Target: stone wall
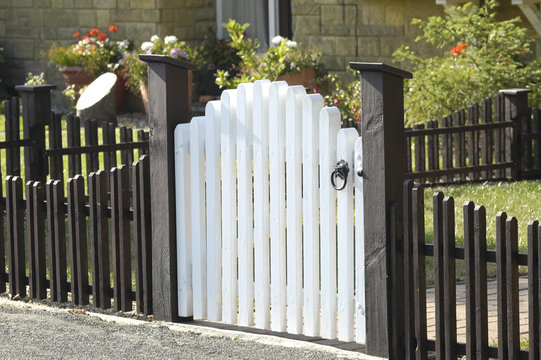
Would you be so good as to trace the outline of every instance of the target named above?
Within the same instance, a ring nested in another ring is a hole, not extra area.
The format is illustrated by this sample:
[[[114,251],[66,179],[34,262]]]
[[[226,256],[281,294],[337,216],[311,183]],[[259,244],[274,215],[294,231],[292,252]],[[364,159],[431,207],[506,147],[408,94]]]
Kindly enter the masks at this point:
[[[194,42],[202,39],[207,28],[215,26],[215,0],[0,0],[0,47],[4,47],[7,63],[0,65],[0,78],[9,85],[22,84],[28,72],[40,73],[45,72],[47,81],[62,85],[61,76],[54,65],[48,64],[41,54],[48,49],[53,41],[66,45],[73,42],[73,34],[78,31],[84,34],[95,27],[106,31],[111,23],[119,27],[119,31],[111,36],[113,40],[129,39],[134,41],[137,46],[155,34],[162,36],[174,34],[183,39]]]
[[[416,43],[415,39],[420,33],[417,26],[411,25],[411,19],[416,18],[425,18],[444,14],[444,7],[436,4],[436,0],[292,0],[293,27],[294,39],[310,47],[320,49],[323,54],[324,63],[327,69],[334,71],[343,71],[350,61],[368,61],[392,63],[392,53],[402,44],[407,44],[416,51],[425,55],[430,55],[435,51],[422,42]],[[519,7],[510,5],[510,0],[500,0],[501,7],[499,11],[504,19],[522,15]],[[523,24],[531,29],[531,34],[536,35],[527,20],[523,18]]]

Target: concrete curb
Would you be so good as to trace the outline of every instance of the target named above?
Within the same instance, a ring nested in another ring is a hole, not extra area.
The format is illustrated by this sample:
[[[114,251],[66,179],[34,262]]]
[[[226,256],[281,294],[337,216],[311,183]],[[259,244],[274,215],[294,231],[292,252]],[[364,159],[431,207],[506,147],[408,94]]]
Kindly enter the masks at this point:
[[[0,297],[0,305],[36,311],[46,311],[50,313],[57,313],[92,316],[106,322],[126,326],[165,327],[172,331],[188,333],[197,333],[203,336],[214,337],[226,337],[232,339],[243,341],[254,341],[262,344],[310,350],[322,351],[347,359],[380,360],[384,358],[374,357],[356,352],[348,351],[332,347],[298,340],[288,339],[271,335],[255,334],[232,330],[219,329],[210,327],[188,324],[183,324],[159,321],[147,321],[89,311],[78,308],[59,308],[38,303],[11,300],[4,297]]]

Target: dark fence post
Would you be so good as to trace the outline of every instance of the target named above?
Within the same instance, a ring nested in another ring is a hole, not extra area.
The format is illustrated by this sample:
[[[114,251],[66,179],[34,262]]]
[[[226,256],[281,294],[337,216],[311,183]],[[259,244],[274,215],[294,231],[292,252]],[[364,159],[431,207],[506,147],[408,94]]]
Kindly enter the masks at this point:
[[[402,185],[405,178],[406,161],[403,111],[403,78],[411,78],[411,73],[380,63],[349,63],[352,69],[360,71],[361,79],[362,130],[364,197],[365,208],[370,210],[364,212],[366,293],[367,337],[367,352],[372,355],[388,357],[394,359],[404,358],[404,321],[403,288],[398,284],[403,283],[403,278],[394,279],[399,275],[403,276],[403,215],[401,211],[395,211],[395,220],[391,222],[391,208],[402,209]]]
[[[45,183],[48,172],[48,161],[45,151],[45,125],[50,124],[52,116],[51,107],[51,96],[50,91],[56,87],[56,85],[48,84],[43,85],[26,85],[16,86],[16,90],[20,93],[22,100],[22,110],[24,138],[33,140],[34,144],[29,148],[25,148],[25,181],[33,180]]]
[[[510,121],[514,122],[514,127],[505,129],[505,162],[513,162],[512,168],[506,170],[506,178],[509,180],[519,180],[521,177],[522,157],[527,154],[521,154],[522,145],[521,143],[522,139],[521,135],[523,118],[530,116],[528,105],[528,94],[533,90],[527,89],[506,89],[500,91],[504,96],[505,121]]]
[[[150,136],[149,140],[152,238],[152,285],[153,309],[154,317],[158,320],[172,321],[179,320],[178,313],[177,269],[175,201],[174,154],[174,129],[177,124],[189,122],[190,118],[189,89],[189,73],[192,67],[189,63],[161,55],[140,55],[141,60],[147,62],[149,66],[148,77],[148,87],[150,114],[149,118]]]

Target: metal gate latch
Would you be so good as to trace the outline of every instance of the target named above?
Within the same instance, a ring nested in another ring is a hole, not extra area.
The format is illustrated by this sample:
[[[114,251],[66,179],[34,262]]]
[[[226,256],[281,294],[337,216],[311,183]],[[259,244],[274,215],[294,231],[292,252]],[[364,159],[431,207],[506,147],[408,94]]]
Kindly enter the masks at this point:
[[[349,168],[348,163],[344,160],[340,160],[336,165],[332,173],[331,174],[331,183],[334,189],[338,191],[343,190],[345,187],[347,183],[347,179],[349,172]],[[337,178],[342,180],[343,182],[342,186],[338,187],[336,181]]]

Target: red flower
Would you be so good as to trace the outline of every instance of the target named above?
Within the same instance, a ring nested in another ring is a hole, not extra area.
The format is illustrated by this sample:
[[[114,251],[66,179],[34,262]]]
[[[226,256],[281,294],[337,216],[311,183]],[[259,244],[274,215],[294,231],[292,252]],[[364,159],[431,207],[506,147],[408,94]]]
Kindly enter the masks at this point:
[[[91,30],[89,34],[91,36],[93,36],[100,33],[100,30],[95,28]]]
[[[99,41],[103,41],[107,38],[107,34],[103,33],[99,33],[101,34],[98,34],[97,38]]]
[[[335,107],[336,106],[337,106],[339,101],[337,100],[339,99],[335,99],[333,103]]]
[[[459,42],[456,47],[454,47],[451,51],[451,53],[457,56],[460,56],[462,51],[468,48],[468,44],[464,42]]]
[[[109,27],[109,31],[114,32],[115,32],[119,29],[118,27],[114,25],[110,25]]]
[[[80,36],[80,32],[75,32],[73,35],[73,37],[79,37]]]

